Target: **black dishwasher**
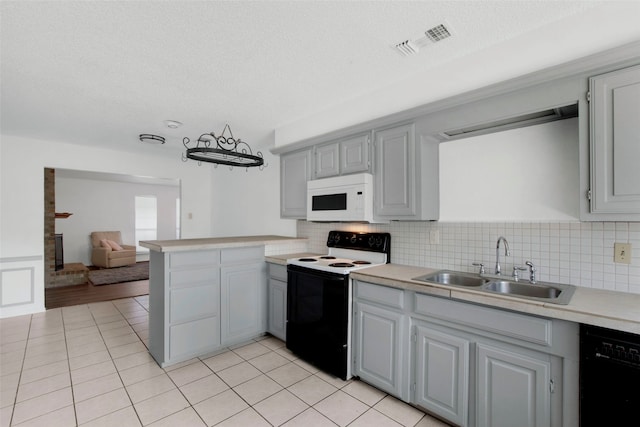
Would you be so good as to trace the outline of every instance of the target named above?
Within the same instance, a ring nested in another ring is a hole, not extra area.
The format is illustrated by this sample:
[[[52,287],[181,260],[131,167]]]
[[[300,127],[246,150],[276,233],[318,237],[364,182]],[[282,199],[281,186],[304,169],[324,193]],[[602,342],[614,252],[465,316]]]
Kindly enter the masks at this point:
[[[636,425],[640,406],[640,335],[593,326],[581,324],[580,335],[580,427],[599,426],[613,426]]]

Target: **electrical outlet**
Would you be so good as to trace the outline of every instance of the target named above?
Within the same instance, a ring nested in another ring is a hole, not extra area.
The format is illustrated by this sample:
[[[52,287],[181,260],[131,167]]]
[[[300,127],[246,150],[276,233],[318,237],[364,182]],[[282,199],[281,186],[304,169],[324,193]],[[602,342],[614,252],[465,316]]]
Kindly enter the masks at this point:
[[[614,243],[614,262],[617,263],[630,264],[631,258],[631,248],[632,248],[630,243]]]
[[[437,245],[440,244],[440,235],[439,230],[431,230],[429,233],[429,243],[433,245]]]

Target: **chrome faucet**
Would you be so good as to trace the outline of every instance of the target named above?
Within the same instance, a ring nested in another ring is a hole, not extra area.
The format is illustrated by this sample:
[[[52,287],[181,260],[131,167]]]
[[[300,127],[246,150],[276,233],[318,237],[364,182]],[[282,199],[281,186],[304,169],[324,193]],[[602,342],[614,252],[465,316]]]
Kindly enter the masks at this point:
[[[504,244],[505,256],[510,256],[510,252],[508,243],[506,239],[504,237],[500,236],[497,241],[496,248],[496,257],[495,274],[497,275],[501,275],[501,268],[499,260],[500,256],[499,254],[500,244],[501,240]]]

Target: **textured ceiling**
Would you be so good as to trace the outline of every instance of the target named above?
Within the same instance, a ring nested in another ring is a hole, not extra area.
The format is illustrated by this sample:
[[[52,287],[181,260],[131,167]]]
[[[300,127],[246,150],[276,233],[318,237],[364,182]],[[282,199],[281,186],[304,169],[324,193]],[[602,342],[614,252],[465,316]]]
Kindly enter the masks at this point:
[[[5,1],[0,2],[1,36],[1,133],[132,150],[139,150],[138,133],[155,133],[168,137],[166,146],[144,149],[171,150],[182,148],[182,136],[196,137],[205,132],[219,132],[229,122],[236,136],[259,146],[272,144],[274,130],[413,76],[493,48],[523,35],[534,41],[550,25],[621,4],[621,16],[633,2],[561,1],[256,1]],[[425,30],[444,21],[453,28],[454,36],[436,45],[425,47],[418,55],[403,58],[391,46],[406,39],[419,39]],[[598,37],[614,44],[629,41],[629,30],[608,21]],[[169,119],[185,123],[178,131],[165,128],[162,121]],[[426,79],[424,84],[439,87],[437,79]],[[477,60],[468,67],[497,66],[501,64],[477,64]],[[553,48],[562,49],[562,39]]]

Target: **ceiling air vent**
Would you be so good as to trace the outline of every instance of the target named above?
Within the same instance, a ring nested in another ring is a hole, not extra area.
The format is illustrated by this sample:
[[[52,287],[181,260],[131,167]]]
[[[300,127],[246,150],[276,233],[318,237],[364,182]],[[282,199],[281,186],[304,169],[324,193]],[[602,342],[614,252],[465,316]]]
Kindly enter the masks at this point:
[[[396,50],[399,53],[403,56],[410,56],[418,53],[420,49],[449,38],[454,34],[450,25],[442,23],[435,26],[425,31],[423,36],[417,38],[412,40],[410,39],[404,41],[393,46]]]
[[[440,24],[436,26],[425,31],[425,35],[432,43],[438,42],[450,37],[452,34],[444,24]]]
[[[409,40],[407,40],[402,42],[395,45],[395,48],[401,55],[405,56],[409,56],[418,53],[418,48]]]

